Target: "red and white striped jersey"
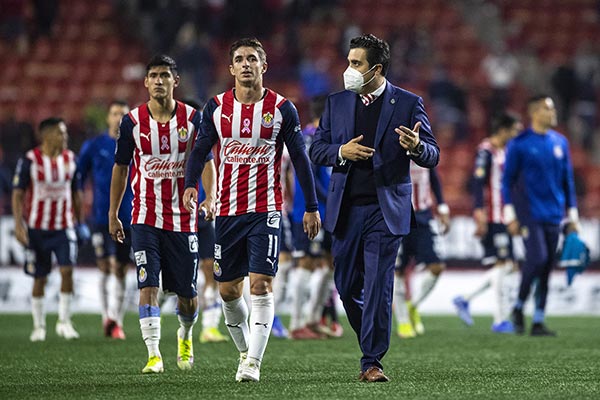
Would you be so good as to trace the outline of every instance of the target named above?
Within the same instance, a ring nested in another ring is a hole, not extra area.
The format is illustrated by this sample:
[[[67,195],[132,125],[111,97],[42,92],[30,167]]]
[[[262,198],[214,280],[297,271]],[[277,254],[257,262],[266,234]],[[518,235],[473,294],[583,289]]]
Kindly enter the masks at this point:
[[[411,160],[410,167],[410,173],[412,184],[412,195],[411,199],[415,212],[429,210],[433,205],[433,201],[431,189],[430,173],[430,169],[421,167]]]
[[[487,203],[488,222],[495,223],[503,223],[503,202],[501,193],[502,179],[505,161],[505,149],[493,146],[489,140],[485,139],[479,144],[474,174],[475,181],[483,179],[485,187],[484,197]]]
[[[196,232],[196,213],[186,211],[182,200],[184,189],[186,158],[194,143],[200,121],[200,114],[193,108],[177,100],[176,110],[170,121],[163,123],[156,122],[150,114],[147,104],[140,105],[122,119],[115,158],[117,164],[128,165],[132,160],[131,173],[131,183],[134,194],[131,224],[143,224],[174,232]]]
[[[284,144],[282,134],[283,129],[300,129],[295,108],[288,106],[284,109],[283,104],[289,104],[285,98],[271,90],[267,90],[266,95],[257,103],[246,105],[237,101],[232,90],[218,95],[207,105],[209,113],[219,138],[217,143],[215,156],[218,174],[217,198],[217,216],[232,216],[255,212],[281,211],[283,199],[281,183],[281,163]]]
[[[74,228],[74,218],[72,204],[72,194],[73,182],[75,178],[76,164],[75,154],[69,150],[65,150],[58,156],[53,158],[43,154],[41,148],[37,147],[27,152],[25,158],[20,160],[16,170],[13,182],[14,187],[26,190],[24,211],[27,219],[28,228],[53,231]]]

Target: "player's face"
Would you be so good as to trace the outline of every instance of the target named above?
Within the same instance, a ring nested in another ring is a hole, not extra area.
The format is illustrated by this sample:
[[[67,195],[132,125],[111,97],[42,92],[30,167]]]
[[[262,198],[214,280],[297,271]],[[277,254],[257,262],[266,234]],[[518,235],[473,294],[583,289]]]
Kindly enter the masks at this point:
[[[129,110],[128,106],[124,106],[119,104],[114,104],[110,106],[107,116],[107,122],[109,134],[115,138],[118,131],[119,124],[122,118]]]
[[[555,106],[553,100],[550,98],[546,98],[541,100],[533,115],[534,119],[538,121],[538,123],[547,129],[553,127],[557,126],[557,114]]]
[[[244,86],[252,86],[257,83],[262,82],[262,75],[267,71],[267,63],[261,61],[258,51],[252,47],[239,47],[233,54],[232,64],[229,66],[231,75],[235,77],[236,82]]]
[[[152,99],[160,100],[173,97],[173,89],[179,85],[179,76],[174,76],[171,70],[168,66],[155,66],[150,69],[147,74],[144,81],[145,87],[148,88],[149,94]]]

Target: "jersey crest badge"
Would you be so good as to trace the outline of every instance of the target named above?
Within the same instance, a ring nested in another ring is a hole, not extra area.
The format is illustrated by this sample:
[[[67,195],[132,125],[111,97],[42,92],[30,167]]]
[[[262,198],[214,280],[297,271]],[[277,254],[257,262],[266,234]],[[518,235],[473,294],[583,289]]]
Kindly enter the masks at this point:
[[[144,267],[141,267],[139,270],[138,277],[138,281],[141,283],[145,282],[147,278],[147,273]]]
[[[180,142],[184,142],[188,140],[189,136],[189,133],[187,129],[188,128],[182,127],[178,129],[178,139]]]
[[[270,112],[266,112],[268,113],[263,114],[261,124],[264,128],[269,128],[273,127],[274,123],[274,116]]]
[[[553,149],[554,154],[557,159],[562,159],[564,155],[562,148],[558,145],[555,145]]]
[[[213,268],[213,272],[215,276],[220,277],[222,274],[222,270],[218,261],[215,260],[214,263]]]

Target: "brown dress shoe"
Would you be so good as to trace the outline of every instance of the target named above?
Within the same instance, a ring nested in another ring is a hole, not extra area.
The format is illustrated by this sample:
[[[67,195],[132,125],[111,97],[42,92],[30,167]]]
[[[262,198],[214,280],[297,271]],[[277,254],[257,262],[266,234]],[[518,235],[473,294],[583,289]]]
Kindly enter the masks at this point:
[[[390,380],[383,372],[380,368],[374,366],[369,368],[365,371],[360,373],[359,377],[359,381],[372,382],[386,382]]]

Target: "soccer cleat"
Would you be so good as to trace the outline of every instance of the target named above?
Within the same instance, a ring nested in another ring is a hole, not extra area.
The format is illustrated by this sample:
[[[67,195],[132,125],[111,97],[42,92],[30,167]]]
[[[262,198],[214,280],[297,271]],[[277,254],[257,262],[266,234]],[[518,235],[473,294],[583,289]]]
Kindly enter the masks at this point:
[[[46,339],[46,329],[44,328],[34,328],[30,336],[30,341],[32,342],[45,341]]]
[[[423,335],[425,331],[424,326],[421,320],[420,313],[419,315],[418,311],[414,305],[409,301],[406,302],[409,313],[409,317],[412,324],[415,332],[419,335]]]
[[[236,380],[237,382],[241,382],[241,376],[245,361],[246,361],[247,357],[247,352],[242,352],[244,353],[240,353],[238,366],[236,374]]]
[[[343,336],[343,332],[344,332],[343,328],[339,322],[334,322],[336,321],[332,322],[331,321],[330,329],[332,333],[332,337],[334,337],[338,338]]]
[[[244,363],[239,377],[240,378],[239,382],[258,382],[260,378],[260,362],[257,360],[248,358]]]
[[[62,337],[68,340],[77,339],[80,337],[78,333],[73,327],[71,321],[63,322],[58,321],[56,325],[56,334],[60,337]]]
[[[215,326],[211,328],[207,328],[203,329],[200,335],[200,343],[219,342],[225,342],[229,340],[227,336],[223,335]]]
[[[453,303],[456,309],[458,315],[461,320],[468,326],[473,326],[474,322],[470,313],[469,308],[469,302],[461,296],[458,296],[453,299]]]
[[[513,322],[507,321],[509,320],[504,320],[491,326],[491,331],[495,333],[504,333],[511,334],[515,332],[515,329],[512,323]]]
[[[160,373],[164,372],[163,362],[161,357],[156,355],[149,357],[148,361],[145,367],[143,368],[142,373],[145,374]]]
[[[193,348],[193,342],[192,338],[186,339],[181,338],[178,329],[177,336],[178,343],[177,358],[177,364],[180,370],[191,370],[193,366],[194,361]]]
[[[307,327],[303,327],[303,328],[296,329],[292,331],[290,335],[292,339],[297,340],[311,340],[322,339],[323,337],[319,334],[316,333]]]
[[[277,316],[275,316],[273,322],[271,333],[274,337],[281,338],[285,338],[285,339],[289,338],[289,333],[281,321],[281,319]]]
[[[106,319],[103,323],[103,329],[105,337],[112,337],[112,332],[117,324],[114,320],[110,319]]]
[[[533,323],[532,326],[530,333],[531,336],[547,336],[552,337],[557,336],[557,332],[549,330],[543,323]]]
[[[511,317],[515,332],[515,333],[520,335],[524,333],[525,328],[524,323],[524,317],[522,309],[513,308]]]
[[[121,326],[116,324],[112,330],[111,335],[112,338],[114,339],[125,340],[126,338],[126,336]]]
[[[404,339],[413,338],[417,336],[417,335],[411,323],[409,322],[407,323],[401,323],[398,325],[397,334],[400,338]]]

